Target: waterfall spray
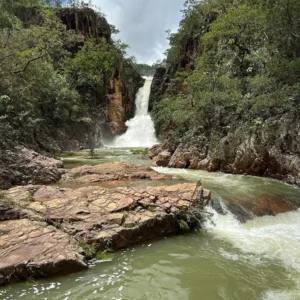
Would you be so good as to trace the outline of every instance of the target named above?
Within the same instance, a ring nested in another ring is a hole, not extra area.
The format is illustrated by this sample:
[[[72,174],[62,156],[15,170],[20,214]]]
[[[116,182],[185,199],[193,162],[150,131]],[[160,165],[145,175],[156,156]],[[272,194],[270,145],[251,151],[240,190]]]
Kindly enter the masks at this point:
[[[140,88],[136,96],[135,104],[136,106],[136,112],[134,118],[127,121],[126,125],[128,128],[126,132],[122,135],[116,138],[112,145],[115,147],[150,147],[157,143],[158,143],[155,133],[154,125],[150,115],[148,111],[149,101],[152,79],[152,77],[145,77],[146,80],[144,86]]]

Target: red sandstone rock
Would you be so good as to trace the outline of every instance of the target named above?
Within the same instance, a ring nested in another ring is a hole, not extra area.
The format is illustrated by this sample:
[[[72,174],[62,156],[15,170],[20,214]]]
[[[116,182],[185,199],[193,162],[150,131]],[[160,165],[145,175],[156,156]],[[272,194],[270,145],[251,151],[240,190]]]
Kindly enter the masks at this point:
[[[23,219],[21,220],[15,220],[0,222],[0,285],[10,282],[22,280],[29,278],[46,277],[78,271],[87,268],[84,258],[79,252],[79,247],[75,240],[70,236],[52,226],[48,226],[44,223]]]
[[[156,172],[149,167],[141,165],[139,166],[129,163],[116,162],[100,164],[95,166],[84,166],[76,168],[71,170],[63,176],[62,181],[85,182],[101,182],[121,180],[146,179],[151,180],[158,180],[171,179],[170,176],[163,175]]]
[[[12,208],[16,217],[22,216],[23,220],[4,221],[0,223],[0,285],[14,280],[21,280],[30,277],[42,277],[56,274],[72,272],[85,267],[85,263],[75,240],[92,245],[96,250],[117,249],[125,247],[158,237],[178,233],[180,229],[175,212],[187,210],[195,204],[195,199],[191,199],[195,189],[195,184],[182,184],[173,186],[151,187],[144,189],[125,188],[105,189],[97,186],[93,186],[75,189],[60,188],[56,186],[20,186],[0,193],[0,202],[3,208],[3,216],[10,216],[5,214]],[[210,198],[210,192],[203,190],[204,198]],[[45,220],[54,226],[45,225]],[[85,174],[85,168],[80,170]]]

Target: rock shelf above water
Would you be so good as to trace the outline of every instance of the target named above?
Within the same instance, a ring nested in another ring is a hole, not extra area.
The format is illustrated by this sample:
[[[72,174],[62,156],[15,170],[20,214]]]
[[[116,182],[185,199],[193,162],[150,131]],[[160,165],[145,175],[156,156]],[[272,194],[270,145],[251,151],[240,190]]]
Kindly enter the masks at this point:
[[[192,198],[195,188],[195,184],[182,184],[172,186],[152,187],[144,189],[125,188],[107,189],[95,186],[73,189],[60,188],[55,186],[31,185],[13,188],[0,193],[0,202],[3,208],[0,213],[6,216],[0,216],[0,226],[0,284],[3,284],[32,277],[45,277],[80,270],[86,266],[83,250],[78,245],[87,245],[96,251],[111,250],[116,250],[159,237],[179,233],[180,225],[177,212],[186,210],[197,203]],[[210,199],[210,191],[202,190],[203,195],[202,199]],[[13,220],[6,220],[11,216]]]
[[[160,180],[171,179],[171,176],[163,175],[156,172],[154,170],[147,166],[131,164],[132,163],[112,162],[101,164],[94,166],[85,166],[79,167],[72,169],[62,176],[62,181],[83,182],[81,183],[103,182],[121,180],[132,180],[137,179],[156,180]]]

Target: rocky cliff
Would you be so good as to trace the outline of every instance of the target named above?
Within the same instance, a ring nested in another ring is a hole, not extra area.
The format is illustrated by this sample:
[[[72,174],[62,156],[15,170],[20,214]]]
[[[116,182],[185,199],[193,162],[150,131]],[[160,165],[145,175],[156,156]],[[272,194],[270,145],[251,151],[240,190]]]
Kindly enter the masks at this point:
[[[273,70],[272,53],[268,62],[264,61],[259,69],[258,64],[263,60],[258,53],[258,41],[254,39],[248,42],[249,49],[243,50],[240,44],[243,31],[235,30],[231,41],[229,29],[231,25],[235,15],[223,23],[223,19],[227,18],[227,11],[217,12],[216,6],[198,4],[191,9],[182,22],[178,33],[171,37],[171,46],[165,66],[157,69],[151,88],[150,105],[158,134],[161,138],[162,144],[151,151],[150,155],[158,165],[180,168],[201,169],[211,171],[221,171],[229,173],[271,177],[295,184],[300,184],[300,103],[297,88],[297,76],[286,81]],[[245,14],[244,6],[231,8],[239,11],[239,15]],[[280,47],[281,55],[287,57],[285,46]],[[288,57],[290,61],[292,66],[293,57]],[[236,45],[231,43],[236,37]],[[252,27],[253,32],[260,29]],[[274,85],[269,84],[272,79]]]
[[[120,52],[120,60],[119,64],[115,66],[115,70],[112,77],[105,80],[106,89],[104,92],[104,97],[96,93],[92,96],[96,106],[100,106],[99,110],[104,111],[104,119],[98,120],[97,131],[101,131],[101,124],[106,123],[108,128],[112,134],[119,134],[126,130],[125,122],[134,116],[135,108],[135,96],[138,90],[144,83],[143,79],[128,62],[124,60]],[[62,22],[66,25],[68,30],[72,30],[76,32],[77,39],[76,43],[72,46],[71,52],[76,53],[84,43],[86,39],[92,38],[97,40],[104,38],[108,43],[113,44],[111,37],[111,29],[106,19],[99,13],[90,8],[83,8],[77,9],[67,8],[59,9],[59,16]],[[101,141],[95,139],[95,145],[101,145]],[[98,118],[101,119],[101,113]]]
[[[187,131],[185,135],[179,139],[173,136],[165,138],[158,153],[154,158],[158,165],[179,168],[186,168],[213,171],[220,171],[228,173],[270,177],[285,181],[289,183],[300,185],[300,136],[299,113],[293,112],[284,114],[269,119],[253,130],[253,122],[241,122],[233,123],[231,127],[224,130],[219,126],[214,126],[214,131],[204,130],[201,128],[195,128],[195,130]],[[221,125],[216,117],[216,125]],[[166,149],[169,154],[164,156]]]

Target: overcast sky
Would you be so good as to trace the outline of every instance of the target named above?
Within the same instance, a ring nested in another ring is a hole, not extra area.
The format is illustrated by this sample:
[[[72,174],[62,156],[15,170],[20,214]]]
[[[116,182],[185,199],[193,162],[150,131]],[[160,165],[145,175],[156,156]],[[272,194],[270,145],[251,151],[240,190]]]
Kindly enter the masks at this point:
[[[163,57],[163,53],[168,47],[168,43],[165,31],[169,29],[176,32],[182,15],[180,11],[183,7],[184,0],[95,0],[93,1],[107,17],[108,22],[114,25],[121,31],[118,37],[125,43],[129,45],[128,54],[136,57],[139,62],[150,63],[150,64]]]

